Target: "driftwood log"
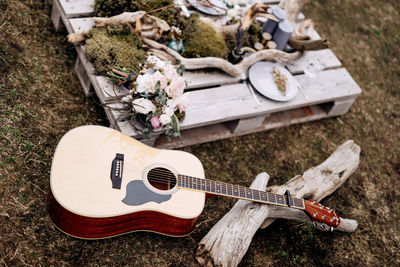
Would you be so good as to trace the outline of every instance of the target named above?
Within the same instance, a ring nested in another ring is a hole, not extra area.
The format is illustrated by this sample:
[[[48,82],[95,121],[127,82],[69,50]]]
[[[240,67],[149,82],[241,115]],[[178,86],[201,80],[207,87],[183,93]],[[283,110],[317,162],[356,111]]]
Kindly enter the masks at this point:
[[[276,218],[281,218],[303,222],[312,225],[310,218],[302,211],[294,209],[277,206],[259,204],[244,200],[239,200],[234,206],[209,232],[200,242],[196,254],[196,260],[202,265],[213,266],[237,266],[245,254],[255,233],[260,227],[264,228],[271,224]],[[301,198],[312,199],[318,202],[333,192],[345,182],[348,178],[356,169],[359,163],[360,149],[353,141],[349,140],[337,148],[333,154],[321,164],[308,170],[301,175],[296,176],[283,185],[268,187],[267,191],[275,193],[282,194],[288,189],[294,197]],[[341,223],[335,230],[347,232],[354,232],[359,224],[354,220],[341,218]],[[269,177],[267,173],[261,173],[256,178],[250,188],[261,190],[265,190]]]
[[[288,53],[275,49],[262,50],[255,52],[244,58],[237,64],[233,64],[228,61],[224,59],[215,57],[193,58],[186,58],[182,56],[178,53],[165,45],[157,42],[151,39],[143,38],[143,42],[153,48],[152,53],[158,57],[158,51],[163,51],[173,56],[175,59],[180,61],[185,67],[185,69],[191,70],[196,69],[212,68],[216,68],[220,69],[228,74],[235,77],[239,77],[245,74],[248,68],[255,63],[261,60],[268,60],[282,62],[290,62],[296,60],[303,54],[300,52]]]

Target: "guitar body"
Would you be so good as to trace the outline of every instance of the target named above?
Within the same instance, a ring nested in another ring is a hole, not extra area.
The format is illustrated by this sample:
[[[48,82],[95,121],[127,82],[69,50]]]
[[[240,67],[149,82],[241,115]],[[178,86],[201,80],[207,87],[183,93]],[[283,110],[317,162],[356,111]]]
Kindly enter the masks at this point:
[[[179,173],[204,179],[204,171],[201,163],[194,155],[181,151],[155,149],[145,145],[115,130],[99,126],[83,126],[74,129],[67,133],[60,141],[55,152],[52,164],[50,180],[50,190],[48,200],[49,214],[54,223],[62,231],[77,238],[94,239],[115,236],[134,231],[150,231],[173,236],[182,236],[191,232],[204,207],[205,199],[205,192],[178,189],[174,181],[175,176]],[[158,180],[160,171],[170,177],[167,184]],[[113,174],[121,179],[112,180]]]

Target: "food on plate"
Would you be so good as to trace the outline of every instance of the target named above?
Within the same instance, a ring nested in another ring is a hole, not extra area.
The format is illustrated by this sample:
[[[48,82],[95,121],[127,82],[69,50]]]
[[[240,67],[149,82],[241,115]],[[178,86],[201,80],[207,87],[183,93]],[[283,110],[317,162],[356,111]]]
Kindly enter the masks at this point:
[[[278,88],[285,97],[286,94],[286,85],[287,77],[278,70],[277,68],[273,67],[273,71],[272,72],[274,80]]]

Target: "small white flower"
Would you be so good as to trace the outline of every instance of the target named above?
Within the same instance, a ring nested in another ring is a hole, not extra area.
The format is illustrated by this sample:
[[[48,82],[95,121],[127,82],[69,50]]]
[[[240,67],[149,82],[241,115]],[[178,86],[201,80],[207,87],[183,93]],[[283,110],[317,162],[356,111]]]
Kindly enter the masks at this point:
[[[165,115],[167,114],[162,114],[159,119],[162,124],[165,125],[171,122],[171,116]]]
[[[132,95],[125,95],[127,96],[123,96],[121,100],[122,102],[129,103],[131,102],[133,98]]]
[[[149,55],[146,61],[154,66],[155,69],[160,70],[162,71],[167,65],[166,63],[155,56],[150,55],[150,57]]]
[[[172,26],[170,30],[171,32],[175,32],[179,35],[181,35],[182,31],[178,28],[174,26]]]
[[[136,112],[137,113],[148,114],[149,112],[153,112],[153,114],[156,110],[156,108],[154,105],[150,100],[143,98],[137,98],[139,99],[135,99],[132,103],[132,110]]]

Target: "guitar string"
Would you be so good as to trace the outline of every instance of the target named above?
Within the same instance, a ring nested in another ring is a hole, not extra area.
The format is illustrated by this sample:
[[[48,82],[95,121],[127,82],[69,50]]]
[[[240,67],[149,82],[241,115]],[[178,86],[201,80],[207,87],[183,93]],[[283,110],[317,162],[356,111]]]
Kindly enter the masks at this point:
[[[154,167],[156,168],[150,170],[149,172],[152,172],[152,181],[156,181],[166,183],[166,184],[171,182],[170,181],[166,181],[166,178],[170,178],[171,177],[176,178],[174,174],[169,170],[165,168],[161,167]],[[251,189],[244,186],[230,184],[213,180],[204,179],[190,176],[186,176],[188,178],[197,180],[199,183],[204,181],[209,181],[213,183],[220,184],[219,186],[222,187],[225,185],[228,186],[233,186],[231,187],[237,186],[239,190],[241,189],[245,190],[245,189],[249,190],[253,190],[255,189]],[[142,168],[136,168],[136,170],[141,171],[144,169]],[[182,179],[184,175],[178,174],[179,177],[180,175]],[[256,190],[256,191],[263,192],[263,191]]]
[[[202,190],[200,191],[212,192],[217,193],[210,189],[214,186],[216,191],[218,182],[219,183],[220,191],[222,191],[224,184],[226,187],[226,191],[228,191],[228,186],[232,186],[232,191],[236,186],[240,197],[241,191],[245,198],[258,200],[254,197],[254,193],[261,195],[262,193],[266,193],[268,195],[268,199],[271,199],[270,195],[274,195],[273,196],[274,201],[267,201],[273,203],[286,204],[285,194],[283,195],[267,192],[249,188],[243,186],[230,184],[213,180],[208,180],[200,178],[189,176],[185,176],[191,179],[196,179],[199,186],[207,188],[207,184],[199,184],[203,181],[209,181],[216,184],[213,186],[209,184],[210,191],[206,190]],[[155,167],[148,172],[152,172],[151,182],[156,182],[162,184],[171,184],[171,181],[165,180],[172,177],[176,178],[173,172],[164,167]],[[124,168],[127,167],[126,170],[135,170],[140,172],[144,170],[142,166],[134,164],[130,164],[126,167],[127,163],[124,163]],[[246,190],[248,191],[252,191],[251,198],[246,194]],[[176,179],[175,184],[178,184],[179,175],[184,177],[185,175],[178,174],[178,178]],[[278,197],[282,199],[283,203],[279,203]],[[229,194],[227,193],[223,195],[236,196],[233,194]],[[192,180],[192,185],[197,186],[193,182]],[[294,201],[296,198],[291,197]],[[191,188],[190,186],[185,188]]]
[[[236,185],[226,184],[232,186],[231,190],[226,187],[225,189],[221,186],[219,190],[216,184],[215,186],[209,185],[204,185],[199,183],[200,187],[192,186],[182,186],[182,182],[180,186],[181,188],[194,189],[206,192],[217,193],[223,195],[239,198],[243,198],[251,200],[269,203],[274,204],[282,204],[286,205],[287,200],[286,200],[284,195],[281,195],[253,189],[241,186],[237,186],[237,190],[233,190]],[[150,182],[156,182],[162,184],[172,184],[164,179],[149,179]],[[255,195],[255,193],[258,194],[258,199]],[[251,195],[249,195],[249,191],[252,191]],[[230,194],[229,191],[233,191]],[[265,200],[262,199],[264,196]],[[215,182],[212,180],[209,181]],[[298,205],[293,205],[296,206]],[[293,199],[294,202],[294,198]]]
[[[176,178],[174,174],[174,173],[167,169],[162,167],[156,167],[147,172],[150,173],[151,171],[151,176],[153,181],[155,181],[164,182],[166,178],[170,178],[172,177]],[[207,180],[207,181],[212,181],[212,182],[219,183],[220,183],[222,187],[224,183],[226,185],[229,186],[237,186],[235,185],[234,185],[226,183],[213,180]],[[190,176],[185,176],[188,177],[190,179],[198,180],[201,179],[200,181],[206,180],[204,179]],[[143,169],[144,168],[137,169],[137,168],[134,170],[142,171]],[[178,174],[179,177],[180,175],[182,179],[184,175]],[[246,188],[246,187],[239,186],[239,187]],[[128,169],[131,170],[132,170],[132,168]],[[169,180],[168,182],[165,183],[169,183]]]
[[[216,188],[219,186],[222,190],[224,186],[226,186],[226,190],[229,190],[228,186],[232,187],[233,191],[235,186],[237,189],[240,193],[240,191],[251,190],[259,192],[264,192],[262,191],[256,190],[248,188],[243,186],[230,184],[213,180],[207,180],[200,178],[189,176],[185,176],[190,179],[197,180],[198,184],[203,187],[204,185],[207,189],[207,186]],[[151,179],[151,181],[156,182],[158,182],[164,184],[169,184],[172,182],[165,179],[174,178],[175,178],[175,175],[169,170],[165,168],[161,167],[156,167],[148,172],[152,172]],[[203,180],[204,182],[209,181],[216,184],[214,186],[210,184],[208,185],[204,184],[203,186]],[[142,171],[143,169],[144,168],[137,169],[136,167],[136,170]],[[196,182],[197,181],[193,181],[191,182],[195,187],[195,183],[192,182]],[[177,174],[181,176],[181,180],[182,179],[184,175]],[[177,180],[176,183],[178,182]]]

